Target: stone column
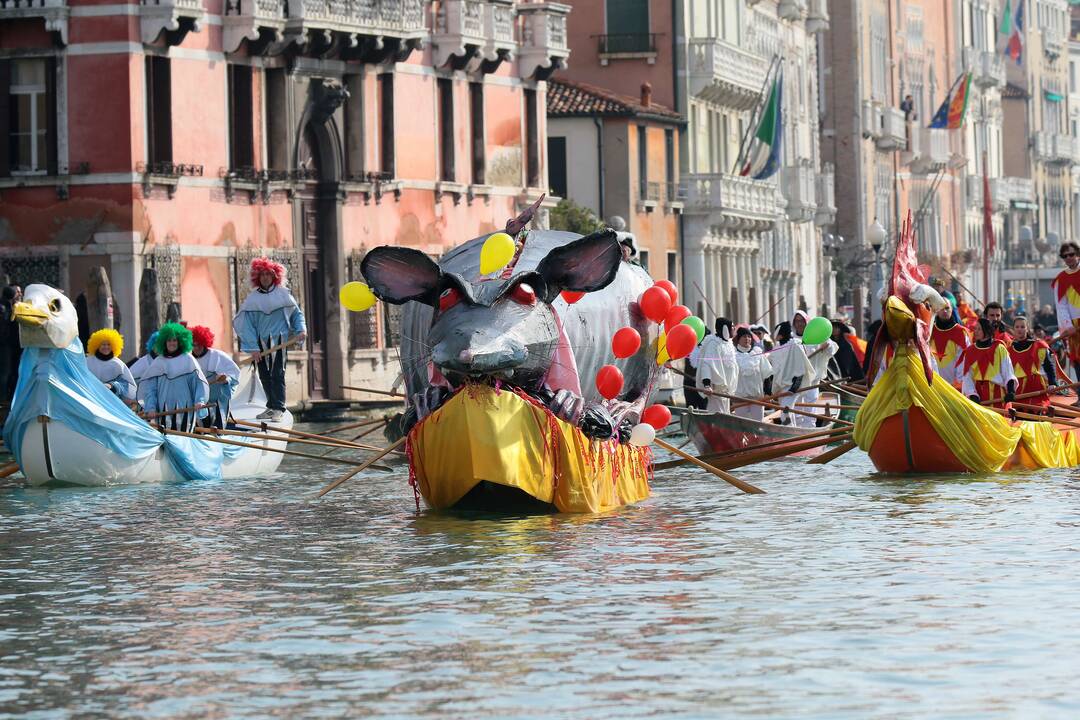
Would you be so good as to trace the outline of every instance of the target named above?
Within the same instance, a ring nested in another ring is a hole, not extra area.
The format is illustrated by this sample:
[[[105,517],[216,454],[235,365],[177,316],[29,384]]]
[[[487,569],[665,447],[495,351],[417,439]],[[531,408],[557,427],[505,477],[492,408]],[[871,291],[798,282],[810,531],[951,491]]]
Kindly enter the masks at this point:
[[[139,331],[140,306],[139,301],[139,288],[142,270],[145,264],[141,249],[142,245],[141,235],[136,232],[100,232],[94,234],[94,243],[102,248],[110,257],[110,276],[111,292],[119,307],[122,324],[120,330],[125,338],[124,360],[136,357],[148,338],[142,337]]]

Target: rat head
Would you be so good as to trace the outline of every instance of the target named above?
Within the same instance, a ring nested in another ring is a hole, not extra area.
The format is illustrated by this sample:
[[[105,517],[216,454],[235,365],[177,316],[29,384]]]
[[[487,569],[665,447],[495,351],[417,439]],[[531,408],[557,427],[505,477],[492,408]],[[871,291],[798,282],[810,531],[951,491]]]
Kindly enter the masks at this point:
[[[602,231],[551,250],[534,268],[504,277],[471,282],[457,273],[445,272],[423,252],[407,248],[383,246],[366,254],[360,270],[375,296],[394,305],[414,300],[433,307],[435,312],[427,339],[433,365],[455,385],[466,379],[494,378],[511,380],[515,385],[532,389],[547,374],[560,336],[552,303],[563,290],[590,292],[602,289],[615,279],[622,256],[614,231]]]
[[[26,288],[22,301],[15,303],[12,310],[12,319],[19,323],[21,346],[26,347],[65,349],[74,341],[78,334],[78,324],[76,311],[70,300],[59,291],[45,284],[32,284]]]

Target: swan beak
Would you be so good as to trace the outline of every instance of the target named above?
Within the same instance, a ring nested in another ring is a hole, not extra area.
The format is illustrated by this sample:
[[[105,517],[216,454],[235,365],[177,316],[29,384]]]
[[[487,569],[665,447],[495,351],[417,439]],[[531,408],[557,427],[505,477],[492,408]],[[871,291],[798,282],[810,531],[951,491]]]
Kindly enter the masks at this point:
[[[18,302],[13,306],[12,315],[12,319],[24,325],[38,327],[42,326],[49,318],[48,314],[29,303],[25,302]]]

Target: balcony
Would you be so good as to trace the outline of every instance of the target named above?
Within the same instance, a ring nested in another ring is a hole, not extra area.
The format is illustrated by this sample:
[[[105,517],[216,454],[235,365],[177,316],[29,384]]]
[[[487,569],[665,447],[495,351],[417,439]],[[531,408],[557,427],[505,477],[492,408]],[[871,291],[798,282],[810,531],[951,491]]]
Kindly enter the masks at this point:
[[[809,5],[806,23],[806,27],[807,31],[813,34],[824,32],[828,30],[830,25],[830,18],[828,8],[828,0],[809,0]]]
[[[788,219],[796,223],[808,222],[815,217],[817,206],[815,174],[812,167],[804,164],[782,168],[781,181]]]
[[[656,182],[639,182],[637,208],[638,212],[651,212],[659,206],[661,197],[663,193],[662,183]]]
[[[424,0],[353,0],[349,3],[338,0],[287,0],[286,39],[291,39],[304,49],[305,54],[326,58],[357,59],[366,62],[403,61],[413,49],[419,47],[425,33],[424,20]]]
[[[567,16],[571,8],[567,5],[553,2],[534,2],[517,5],[518,15],[522,17],[522,40],[519,58],[519,76],[526,79],[546,80],[555,71],[566,66],[569,50],[567,42]]]
[[[835,200],[835,171],[832,164],[826,163],[816,178],[816,195],[817,207],[814,221],[817,226],[826,226],[835,223],[837,210]]]
[[[515,28],[515,13],[513,0],[489,0],[486,8],[485,19],[485,32],[487,39],[483,54],[484,60],[481,70],[486,73],[494,72],[503,61],[511,59],[516,49]]]
[[[439,4],[439,10],[435,17],[435,31],[432,36],[434,66],[469,71],[494,72],[504,60],[511,58],[516,48],[514,33],[514,20],[515,16],[513,0],[445,0]]]
[[[201,0],[140,0],[139,14],[141,39],[143,43],[149,45],[157,43],[163,37],[166,45],[173,46],[179,45],[189,32],[199,32],[207,16]]]
[[[1071,136],[1048,132],[1037,132],[1032,140],[1036,159],[1047,164],[1064,165],[1077,163],[1077,154],[1074,140]]]
[[[285,0],[226,0],[222,21],[224,50],[228,53],[236,52],[245,40],[249,42],[249,49],[253,44],[256,55],[264,44],[282,41],[285,27]]]
[[[886,107],[882,110],[881,133],[875,138],[878,149],[888,150],[905,149],[907,141],[907,132],[904,112],[896,108]]]
[[[666,209],[677,213],[683,210],[685,206],[687,197],[687,186],[685,182],[681,181],[677,182],[668,182],[664,183],[665,195],[665,205]]]
[[[690,93],[705,100],[740,110],[748,110],[754,107],[760,100],[768,66],[764,58],[720,40],[696,39],[688,42]]]
[[[611,60],[626,59],[645,59],[650,65],[655,63],[657,55],[657,41],[660,34],[652,33],[635,33],[631,34],[606,34],[592,36],[598,40],[598,53],[601,65],[606,66]]]
[[[1043,50],[1046,56],[1052,58],[1060,57],[1064,51],[1065,41],[1065,34],[1060,28],[1054,27],[1044,27],[1041,31]]]
[[[1003,87],[1005,83],[1005,67],[1003,58],[1001,54],[972,47],[964,47],[962,57],[964,71],[972,73],[973,81],[978,85],[984,87]]]
[[[777,185],[770,181],[760,181],[738,176],[721,174],[692,174],[687,182],[686,214],[700,216],[707,224],[735,230],[766,231],[773,227],[778,217]]]
[[[807,16],[808,9],[807,6],[807,0],[780,0],[777,10],[777,14],[781,19],[796,22],[800,21]]]
[[[62,45],[67,45],[68,39],[68,25],[69,9],[65,0],[0,0],[0,21],[15,19],[40,17],[44,19],[46,31],[56,33]]]
[[[945,129],[923,127],[912,125],[912,134],[918,136],[918,153],[910,164],[913,173],[924,174],[935,172],[943,168],[948,164],[950,157],[949,131]]]
[[[875,101],[863,99],[861,116],[862,132],[864,138],[871,139],[876,139],[881,136],[883,120],[883,109],[881,105]]]
[[[1006,209],[1014,204],[1022,203],[1027,204],[1034,204],[1035,200],[1034,183],[1031,178],[1013,177],[1001,177],[991,179],[992,196],[996,203],[1001,203],[1002,209]]]

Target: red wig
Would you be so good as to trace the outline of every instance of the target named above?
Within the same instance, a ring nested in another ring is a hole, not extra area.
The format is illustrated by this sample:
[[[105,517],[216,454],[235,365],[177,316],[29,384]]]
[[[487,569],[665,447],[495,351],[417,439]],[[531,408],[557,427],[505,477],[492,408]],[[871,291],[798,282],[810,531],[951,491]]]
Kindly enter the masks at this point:
[[[267,257],[263,256],[252,260],[250,271],[250,279],[252,287],[259,287],[259,275],[263,272],[270,272],[274,277],[273,286],[282,286],[286,284],[285,273],[285,267],[281,264],[274,261]]]
[[[208,328],[204,326],[194,326],[190,328],[192,335],[193,342],[206,348],[212,348],[215,337],[212,331]]]

